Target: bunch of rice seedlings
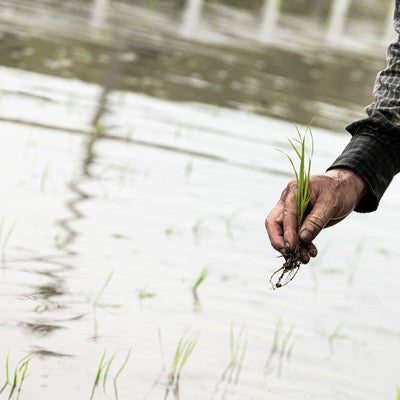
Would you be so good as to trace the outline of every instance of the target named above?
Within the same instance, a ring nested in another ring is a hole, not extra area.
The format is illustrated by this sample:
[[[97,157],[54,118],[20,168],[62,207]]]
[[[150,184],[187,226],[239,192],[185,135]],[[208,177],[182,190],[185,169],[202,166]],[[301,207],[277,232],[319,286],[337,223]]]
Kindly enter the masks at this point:
[[[193,337],[186,338],[182,336],[178,343],[171,366],[169,376],[169,380],[170,386],[178,382],[183,368],[191,355],[196,345],[198,340],[197,336]]]
[[[93,399],[97,388],[102,380],[102,390],[106,393],[108,379],[111,367],[116,357],[116,352],[106,361],[106,351],[104,351],[99,361],[92,389],[90,400]],[[118,394],[117,381],[119,377],[125,368],[129,360],[131,354],[131,350],[130,348],[122,364],[115,373],[113,377],[113,386],[115,398],[118,400]]]
[[[12,376],[12,379],[10,379],[9,358],[9,352],[6,357],[5,368],[5,382],[0,390],[0,394],[3,393],[6,388],[10,385],[10,391],[8,396],[8,400],[12,398],[17,389],[18,396],[22,389],[22,386],[26,378],[31,359],[34,355],[34,353],[30,353],[25,356],[19,360]]]
[[[278,375],[282,374],[283,363],[284,359],[290,360],[293,349],[295,343],[293,340],[294,325],[291,325],[284,335],[283,321],[279,319],[276,324],[274,333],[272,346],[269,355],[265,364],[265,375],[273,370],[273,363],[274,359],[278,358]]]
[[[167,386],[165,391],[164,400],[168,398],[170,390],[172,390],[174,394],[175,399],[179,399],[179,388],[180,376],[184,366],[187,362],[193,351],[197,343],[198,336],[186,337],[183,334],[177,345],[172,362],[169,373]]]
[[[230,360],[227,366],[223,371],[221,376],[218,381],[215,388],[215,393],[222,391],[222,398],[225,398],[230,386],[238,383],[244,360],[247,349],[247,339],[244,327],[241,328],[237,334],[233,326],[231,324],[230,333]],[[219,386],[223,385],[221,390]]]
[[[288,159],[293,169],[297,185],[297,193],[295,197],[297,216],[297,228],[299,232],[304,217],[310,201],[310,194],[309,189],[311,169],[312,157],[314,149],[314,142],[311,129],[307,126],[305,133],[302,135],[296,126],[298,136],[294,139],[288,139],[289,143],[295,154],[295,160],[288,154],[284,153]],[[300,267],[301,263],[300,241],[294,251],[288,252],[283,256],[285,260],[283,266],[273,273],[269,281],[274,289],[284,286],[290,282],[296,275]],[[307,133],[309,134],[311,141],[311,147],[308,152],[306,143]],[[295,163],[296,158],[298,158],[298,164]]]

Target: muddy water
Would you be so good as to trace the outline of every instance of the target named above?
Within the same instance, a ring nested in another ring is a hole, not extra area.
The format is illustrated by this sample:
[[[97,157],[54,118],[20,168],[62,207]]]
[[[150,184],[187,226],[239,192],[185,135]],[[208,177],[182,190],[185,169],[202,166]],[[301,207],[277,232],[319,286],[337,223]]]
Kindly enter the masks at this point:
[[[400,382],[398,367],[400,348],[398,242],[399,201],[398,182],[394,182],[383,200],[381,209],[373,215],[352,215],[349,220],[323,234],[317,242],[321,255],[309,266],[302,268],[295,281],[282,290],[272,291],[267,280],[280,263],[267,241],[262,222],[292,173],[286,160],[275,148],[288,149],[286,138],[293,135],[293,122],[284,122],[282,118],[307,123],[313,115],[320,126],[337,128],[334,132],[315,127],[316,152],[313,170],[324,171],[349,139],[338,133],[339,127],[359,114],[369,95],[364,82],[373,77],[379,63],[375,58],[365,59],[361,70],[358,57],[348,57],[339,64],[335,55],[297,55],[270,48],[266,54],[173,41],[174,53],[160,45],[126,42],[119,50],[119,65],[110,64],[110,47],[104,43],[50,40],[42,35],[6,33],[1,38],[0,99],[1,264],[0,273],[0,386],[5,378],[8,351],[10,376],[21,357],[34,352],[20,395],[20,399],[89,399],[101,356],[106,351],[104,373],[113,354],[104,390],[102,378],[93,398],[115,398],[112,382],[130,349],[132,355],[117,381],[119,399],[372,399],[394,398]],[[196,340],[196,345],[181,372],[178,388],[167,382],[177,344],[182,337]],[[191,289],[204,267],[210,272],[194,294]],[[352,69],[351,88],[335,79]],[[280,71],[283,60],[297,68]],[[0,398],[8,398],[11,386],[7,386]],[[114,66],[120,71],[110,81]]]
[[[267,244],[262,221],[290,174],[286,160],[273,149],[286,147],[286,137],[294,131],[291,123],[210,106],[180,104],[128,92],[116,92],[110,95],[107,114],[102,121],[102,132],[88,151],[89,135],[101,88],[95,85],[1,67],[3,94],[1,98],[1,199],[3,264],[0,277],[2,310],[0,359],[4,361],[9,350],[11,367],[27,352],[35,352],[20,398],[89,398],[100,356],[107,350],[106,360],[118,352],[110,370],[106,392],[101,387],[94,398],[113,398],[112,379],[131,347],[131,359],[118,380],[119,398],[164,399],[170,366],[180,337],[198,337],[197,345],[182,370],[178,394],[171,391],[168,398],[195,399],[362,399],[393,398],[399,381],[398,367],[400,328],[397,309],[400,303],[397,229],[399,197],[394,184],[376,215],[350,217],[349,221],[325,233],[318,242],[321,254],[311,266],[303,268],[293,283],[282,290],[271,291],[267,277],[280,263]],[[316,147],[315,170],[324,169],[347,141],[347,137],[315,128]],[[198,289],[197,302],[190,289],[204,267],[210,272]],[[239,365],[231,366],[231,332]]]

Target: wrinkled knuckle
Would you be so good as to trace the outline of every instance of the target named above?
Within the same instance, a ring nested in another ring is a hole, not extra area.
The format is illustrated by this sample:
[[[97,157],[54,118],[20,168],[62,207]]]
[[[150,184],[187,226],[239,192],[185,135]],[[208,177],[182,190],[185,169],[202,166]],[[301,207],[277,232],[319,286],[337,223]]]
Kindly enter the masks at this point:
[[[287,184],[287,188],[285,188],[289,191],[292,191],[297,190],[297,184],[296,180],[292,180]]]
[[[309,222],[311,226],[311,228],[314,233],[318,233],[319,232],[323,229],[324,225],[323,219],[318,216],[314,216],[311,218],[309,218]]]

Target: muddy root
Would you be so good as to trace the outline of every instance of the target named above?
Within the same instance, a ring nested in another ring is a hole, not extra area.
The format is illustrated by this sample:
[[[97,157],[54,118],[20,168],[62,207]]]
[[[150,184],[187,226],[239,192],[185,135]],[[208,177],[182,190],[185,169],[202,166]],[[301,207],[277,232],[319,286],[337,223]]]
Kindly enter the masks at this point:
[[[293,280],[297,273],[302,263],[301,260],[301,256],[298,247],[296,250],[288,254],[282,256],[285,260],[283,266],[274,272],[271,276],[269,281],[273,289],[279,288],[286,285]]]

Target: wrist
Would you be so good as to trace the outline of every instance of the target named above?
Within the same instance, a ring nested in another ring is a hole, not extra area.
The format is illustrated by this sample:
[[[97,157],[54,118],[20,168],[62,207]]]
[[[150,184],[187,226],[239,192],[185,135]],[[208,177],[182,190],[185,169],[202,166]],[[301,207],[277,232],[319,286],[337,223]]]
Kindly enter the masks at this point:
[[[338,188],[342,188],[349,191],[353,193],[355,202],[358,203],[365,194],[367,190],[367,187],[365,182],[360,176],[350,169],[344,168],[333,168],[326,172],[325,175],[335,179],[338,186]]]

